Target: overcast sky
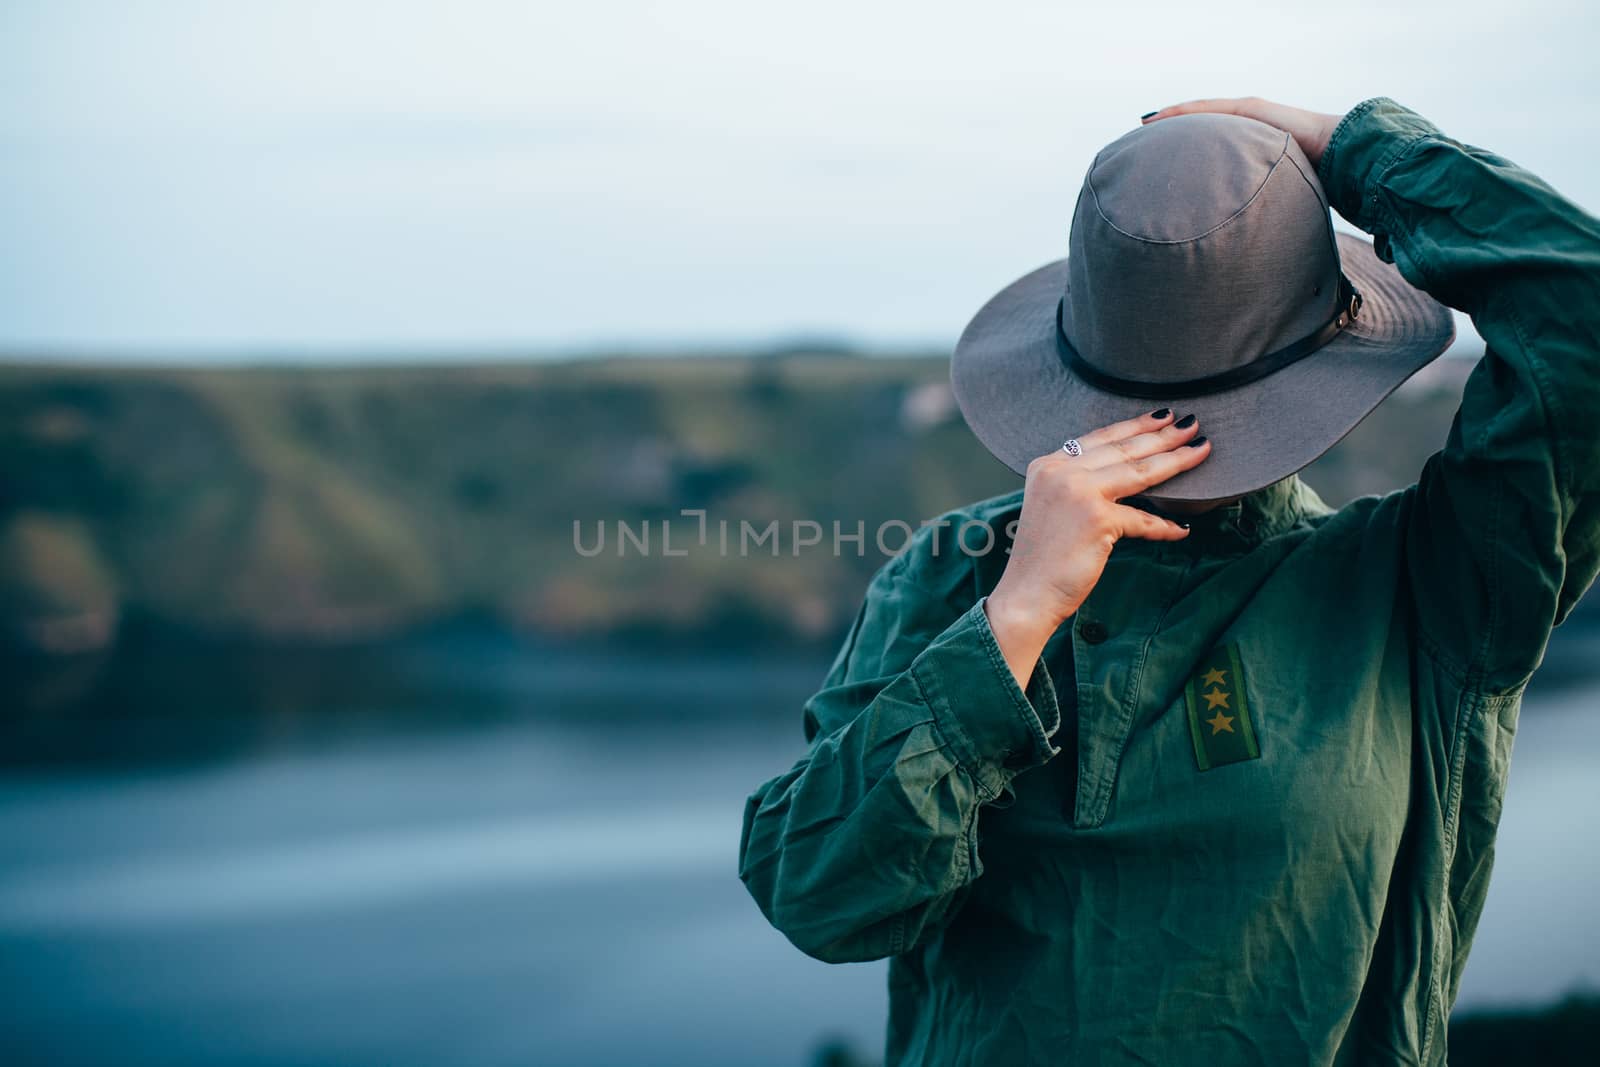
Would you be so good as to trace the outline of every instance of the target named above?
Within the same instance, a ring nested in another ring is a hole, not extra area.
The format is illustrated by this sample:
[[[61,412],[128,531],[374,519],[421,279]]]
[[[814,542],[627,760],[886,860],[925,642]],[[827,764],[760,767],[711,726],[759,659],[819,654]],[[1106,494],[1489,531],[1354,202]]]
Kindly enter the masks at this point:
[[[731,344],[827,334],[878,345],[949,345],[982,300],[1013,277],[1064,253],[1072,203],[1091,155],[1154,107],[1193,96],[1258,94],[1333,112],[1380,93],[1417,109],[1452,135],[1522,162],[1592,211],[1600,210],[1599,17],[1582,3],[1323,3],[1241,6],[1213,3],[932,3],[579,0],[568,2],[29,2],[5,0],[0,15],[0,349],[157,354],[307,355]]]

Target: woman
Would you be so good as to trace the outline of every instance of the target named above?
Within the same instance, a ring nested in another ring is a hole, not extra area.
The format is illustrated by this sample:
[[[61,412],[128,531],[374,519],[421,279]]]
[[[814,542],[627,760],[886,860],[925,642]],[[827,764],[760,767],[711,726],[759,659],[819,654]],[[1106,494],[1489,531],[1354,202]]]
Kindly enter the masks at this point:
[[[973,320],[955,353],[952,375],[964,415],[988,448],[1027,477],[1023,490],[945,515],[877,574],[824,687],[805,706],[806,757],[756,790],[745,809],[739,873],[765,915],[804,952],[829,962],[891,958],[888,1064],[1445,1064],[1445,1028],[1484,899],[1520,698],[1549,638],[1600,569],[1600,223],[1512,162],[1452,139],[1388,98],[1370,99],[1340,118],[1251,99],[1198,101],[1158,111],[1096,158],[1079,199],[1068,257],[1010,285]],[[1487,342],[1446,442],[1407,489],[1329,509],[1296,475],[1451,340],[1449,314],[1431,298],[1467,312]],[[1331,231],[1328,206],[1376,237],[1374,245]]]

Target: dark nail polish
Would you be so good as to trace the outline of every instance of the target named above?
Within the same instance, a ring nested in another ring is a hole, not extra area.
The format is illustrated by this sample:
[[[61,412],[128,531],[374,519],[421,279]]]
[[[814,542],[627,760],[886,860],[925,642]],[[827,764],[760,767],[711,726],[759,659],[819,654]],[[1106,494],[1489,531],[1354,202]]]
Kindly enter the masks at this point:
[[[1141,116],[1140,115],[1140,120],[1143,121],[1148,119],[1158,113],[1159,108],[1157,111],[1152,111]]]
[[[1205,435],[1199,435],[1187,443],[1187,447],[1198,447],[1202,445],[1206,442],[1207,438]]]
[[[1152,418],[1162,419],[1166,418],[1170,413],[1170,408],[1163,407],[1150,413]]]
[[[1186,530],[1191,528],[1190,523],[1188,522],[1179,522],[1177,525]]]
[[[1179,420],[1174,424],[1176,428],[1185,429],[1195,424],[1197,418],[1192,412]]]

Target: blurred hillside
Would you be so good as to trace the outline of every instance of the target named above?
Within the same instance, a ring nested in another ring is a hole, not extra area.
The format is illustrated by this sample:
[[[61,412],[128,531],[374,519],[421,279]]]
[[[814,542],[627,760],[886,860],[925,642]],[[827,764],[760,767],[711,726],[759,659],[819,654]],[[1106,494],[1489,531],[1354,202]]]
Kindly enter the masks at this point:
[[[367,639],[464,618],[551,638],[830,642],[853,612],[867,577],[883,560],[871,533],[888,520],[916,521],[1019,485],[965,430],[948,392],[946,360],[793,353],[749,358],[639,359],[542,364],[361,369],[106,369],[12,365],[0,371],[0,622],[14,648],[63,653],[106,647],[131,618],[213,638],[316,643]],[[1427,455],[1443,443],[1470,361],[1447,359],[1428,367],[1303,476],[1331,504],[1409,484]],[[782,551],[737,552],[738,523],[765,524],[783,523]],[[832,521],[868,530],[864,554],[831,552]],[[651,551],[617,550],[617,522],[652,525]],[[814,519],[830,534],[820,546],[794,552],[789,523]],[[711,547],[695,547],[696,522],[681,510],[707,510]],[[587,546],[606,525],[605,550],[589,559],[576,550],[574,522]],[[715,549],[717,520],[730,521],[735,548],[725,555]],[[663,555],[660,522],[672,525],[674,557]]]

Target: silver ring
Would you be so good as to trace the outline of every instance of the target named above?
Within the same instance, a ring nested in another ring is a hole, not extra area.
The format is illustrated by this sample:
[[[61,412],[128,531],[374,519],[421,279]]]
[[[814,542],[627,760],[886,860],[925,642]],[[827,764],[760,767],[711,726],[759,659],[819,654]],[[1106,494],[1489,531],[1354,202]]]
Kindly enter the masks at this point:
[[[1082,447],[1079,441],[1075,438],[1066,440],[1061,449],[1069,455],[1076,456],[1081,455],[1082,451]]]

